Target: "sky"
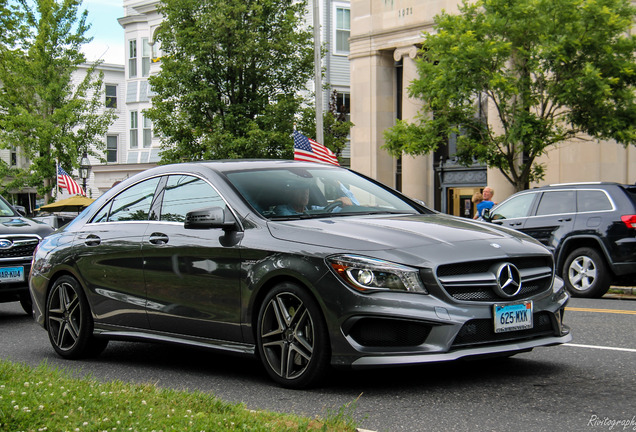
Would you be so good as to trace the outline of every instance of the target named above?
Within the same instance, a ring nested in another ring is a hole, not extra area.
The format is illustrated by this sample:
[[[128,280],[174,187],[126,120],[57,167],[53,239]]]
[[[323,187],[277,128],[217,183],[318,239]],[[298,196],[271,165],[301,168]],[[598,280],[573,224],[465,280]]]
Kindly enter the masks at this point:
[[[87,36],[92,36],[93,40],[91,43],[84,45],[82,50],[89,61],[103,59],[105,63],[110,63],[123,65],[125,60],[125,50],[124,32],[117,19],[123,17],[124,13],[123,4],[123,0],[84,0],[80,10],[84,9],[88,10],[88,21],[91,25],[91,29],[87,32]]]

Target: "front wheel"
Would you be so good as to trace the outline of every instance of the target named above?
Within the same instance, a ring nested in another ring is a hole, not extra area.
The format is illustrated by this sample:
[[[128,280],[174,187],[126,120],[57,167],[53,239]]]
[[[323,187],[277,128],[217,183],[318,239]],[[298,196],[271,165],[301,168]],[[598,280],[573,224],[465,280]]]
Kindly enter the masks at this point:
[[[54,284],[48,295],[46,306],[46,320],[49,339],[56,352],[64,358],[75,359],[98,354],[106,348],[107,339],[97,339],[92,335],[93,324],[88,303],[78,281],[70,276],[62,276]]]
[[[327,370],[330,357],[329,339],[327,330],[319,308],[314,300],[303,288],[291,283],[284,283],[275,287],[265,298],[260,308],[257,326],[257,342],[260,359],[271,378],[284,387],[298,389],[307,387],[317,382]]]
[[[568,291],[575,297],[598,298],[602,297],[608,290],[610,286],[610,278],[607,267],[603,258],[596,250],[588,247],[584,247],[575,250],[568,256],[564,264],[563,272],[562,276]]]

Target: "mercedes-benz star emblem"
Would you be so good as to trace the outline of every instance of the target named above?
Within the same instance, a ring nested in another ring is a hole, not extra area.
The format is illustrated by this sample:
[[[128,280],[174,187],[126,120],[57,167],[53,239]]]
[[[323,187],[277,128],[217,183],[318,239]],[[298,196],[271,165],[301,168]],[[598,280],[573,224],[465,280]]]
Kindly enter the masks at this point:
[[[522,283],[520,273],[517,267],[510,263],[504,263],[499,266],[496,275],[497,281],[496,290],[497,294],[505,298],[513,297],[520,292]]]

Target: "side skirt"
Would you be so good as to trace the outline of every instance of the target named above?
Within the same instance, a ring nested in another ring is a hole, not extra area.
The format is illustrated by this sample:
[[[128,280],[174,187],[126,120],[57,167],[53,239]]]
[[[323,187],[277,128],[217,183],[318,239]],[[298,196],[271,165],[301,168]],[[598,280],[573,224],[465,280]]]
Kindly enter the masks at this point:
[[[144,330],[124,328],[120,328],[112,326],[105,327],[96,325],[93,334],[97,337],[101,337],[113,340],[155,342],[185,345],[241,354],[255,356],[255,345],[214,339],[196,338],[187,338],[182,336],[149,330]]]

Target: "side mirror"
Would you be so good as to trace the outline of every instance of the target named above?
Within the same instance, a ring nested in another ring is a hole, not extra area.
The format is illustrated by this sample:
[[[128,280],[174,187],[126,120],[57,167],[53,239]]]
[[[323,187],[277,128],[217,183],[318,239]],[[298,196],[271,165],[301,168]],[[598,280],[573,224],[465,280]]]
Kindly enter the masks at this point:
[[[483,220],[490,222],[491,220],[490,209],[483,209],[482,212],[481,216]]]
[[[18,214],[19,214],[22,216],[26,216],[26,209],[24,206],[16,205],[14,207]]]
[[[219,228],[225,230],[233,230],[236,226],[236,220],[229,210],[219,207],[210,207],[191,211],[186,214],[186,220],[184,224],[184,229],[210,229]]]

